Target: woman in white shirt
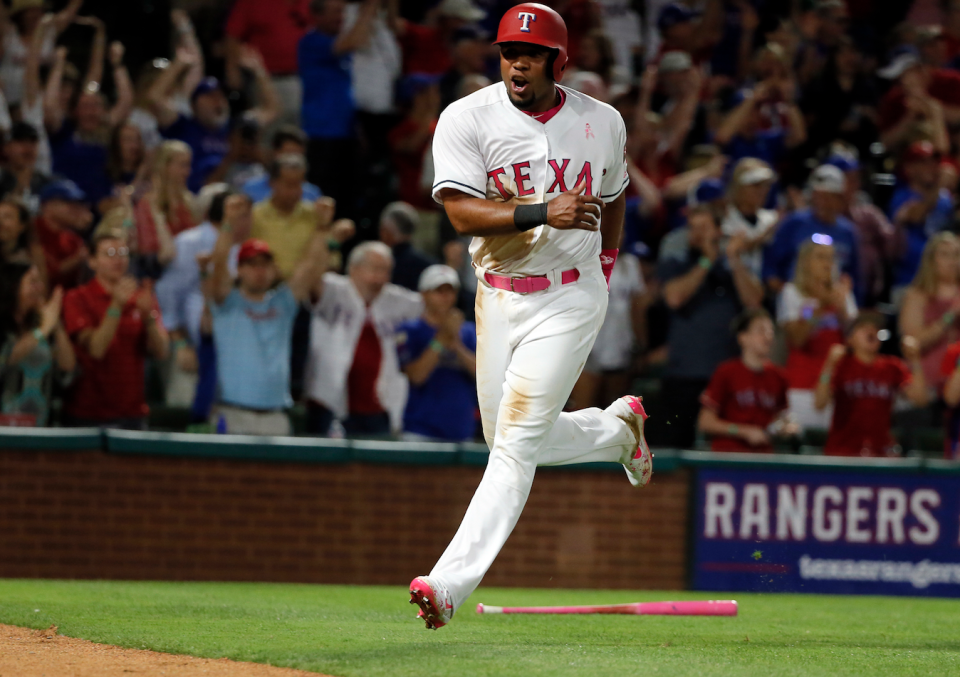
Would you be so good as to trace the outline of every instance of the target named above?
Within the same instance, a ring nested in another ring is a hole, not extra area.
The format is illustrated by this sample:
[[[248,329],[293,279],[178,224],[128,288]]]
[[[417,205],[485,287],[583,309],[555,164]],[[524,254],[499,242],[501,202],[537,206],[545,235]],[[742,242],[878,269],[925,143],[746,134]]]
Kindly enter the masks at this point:
[[[852,291],[852,282],[847,275],[838,275],[835,251],[829,236],[818,234],[800,247],[793,280],[784,286],[777,303],[777,321],[784,332],[788,348],[786,371],[788,382],[788,411],[802,428],[828,429],[833,407],[820,411],[814,407],[814,389],[827,356],[834,345],[844,343],[846,328],[856,317],[858,311]]]
[[[44,0],[13,0],[8,12],[0,4],[0,33],[2,33],[2,58],[0,58],[0,85],[10,105],[19,105],[23,97],[23,84],[28,48],[40,26],[44,13]],[[41,63],[48,63],[52,61],[57,37],[73,22],[84,0],[71,0],[65,8],[53,16],[53,28],[43,38],[41,53]]]

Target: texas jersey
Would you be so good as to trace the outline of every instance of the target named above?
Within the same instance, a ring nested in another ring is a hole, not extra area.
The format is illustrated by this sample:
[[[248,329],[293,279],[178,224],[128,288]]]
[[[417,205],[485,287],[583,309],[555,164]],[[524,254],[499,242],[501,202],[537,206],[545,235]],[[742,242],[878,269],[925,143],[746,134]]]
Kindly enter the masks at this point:
[[[625,154],[626,132],[622,118],[614,108],[571,89],[563,88],[565,99],[559,111],[544,124],[517,109],[509,100],[504,83],[496,83],[450,105],[440,116],[433,141],[435,172],[433,196],[440,203],[439,192],[448,187],[474,197],[519,204],[532,204],[550,200],[584,182],[586,194],[597,196],[609,203],[621,195],[628,182]],[[572,268],[599,255],[601,238],[599,231],[562,230],[541,226],[528,231],[507,235],[474,238],[470,250],[475,266],[501,273],[533,275]]]

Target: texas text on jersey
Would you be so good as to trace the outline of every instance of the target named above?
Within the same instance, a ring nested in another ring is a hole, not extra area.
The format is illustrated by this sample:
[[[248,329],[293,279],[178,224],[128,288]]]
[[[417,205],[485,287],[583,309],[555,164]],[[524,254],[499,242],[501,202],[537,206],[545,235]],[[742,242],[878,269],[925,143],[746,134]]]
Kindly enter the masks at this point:
[[[443,188],[452,188],[475,197],[526,204],[545,202],[584,182],[586,194],[599,196],[607,204],[620,196],[628,182],[625,156],[626,130],[620,114],[610,106],[578,92],[561,87],[564,99],[560,110],[544,124],[512,105],[503,84],[498,82],[450,105],[440,117],[433,143],[435,166],[434,199]],[[597,257],[600,251],[600,232],[581,230],[558,230],[541,226],[529,231],[503,236],[475,238],[470,249],[476,267],[501,273],[536,275],[559,269],[569,269]]]

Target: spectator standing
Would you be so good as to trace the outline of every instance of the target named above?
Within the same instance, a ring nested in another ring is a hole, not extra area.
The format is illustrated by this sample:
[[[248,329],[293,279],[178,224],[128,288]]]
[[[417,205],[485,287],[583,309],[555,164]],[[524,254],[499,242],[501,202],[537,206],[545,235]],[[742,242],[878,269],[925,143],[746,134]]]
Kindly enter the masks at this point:
[[[879,76],[896,82],[879,101],[878,122],[881,143],[896,152],[905,146],[921,121],[926,121],[936,127],[960,124],[960,73],[949,69],[937,68],[921,63],[916,47],[905,45],[894,50],[887,66],[877,71]]]
[[[944,384],[944,377],[941,373],[941,368],[948,346],[960,339],[960,326],[957,315],[960,311],[960,241],[954,233],[945,232],[934,235],[926,245],[918,272],[912,283],[905,291],[900,308],[899,327],[901,335],[911,335],[917,340],[924,371],[925,383],[935,392],[940,393]]]
[[[918,407],[926,406],[928,397],[917,341],[911,336],[902,337],[902,352],[905,359],[879,354],[881,341],[877,334],[885,327],[885,317],[876,313],[862,313],[854,322],[848,334],[847,345],[833,345],[818,379],[815,396],[815,406],[822,411],[832,400],[835,404],[829,433],[824,449],[825,455],[844,456],[896,456],[896,441],[891,434],[891,414],[895,399],[901,394]]]
[[[23,98],[20,105],[20,122],[25,123],[34,129],[37,137],[37,148],[33,158],[35,170],[44,174],[50,174],[52,170],[52,154],[46,132],[44,94],[42,87],[40,71],[44,38],[52,29],[52,15],[45,15],[39,30],[35,32],[26,56]],[[60,93],[66,102],[72,98],[78,82],[70,83],[66,71],[68,65],[75,72],[75,67],[58,60],[48,76],[48,83],[54,74],[59,82]]]
[[[175,82],[194,67],[197,58],[185,50],[179,50],[175,60],[156,80],[147,95],[161,133],[165,138],[179,140],[188,144],[192,151],[192,168],[188,185],[190,191],[197,192],[206,182],[208,175],[219,166],[229,151],[229,104],[219,81],[213,77],[205,77],[198,83],[191,96],[191,116],[180,111],[175,90]],[[275,91],[258,52],[251,48],[240,49],[239,66],[253,73],[261,99],[261,104],[244,114],[264,127],[276,119],[280,105]]]
[[[326,273],[318,290],[319,301],[314,305],[311,329],[311,348],[305,379],[308,433],[326,435],[334,419],[339,419],[348,434],[384,434],[401,429],[408,384],[399,367],[396,347],[397,327],[403,322],[417,319],[423,311],[423,300],[419,294],[389,283],[394,262],[389,247],[379,242],[365,242],[351,250],[345,276],[330,272]]]
[[[319,186],[324,194],[335,199],[343,215],[352,216],[355,197],[355,159],[357,151],[354,123],[355,106],[351,78],[351,56],[354,51],[366,45],[372,33],[379,0],[363,0],[359,15],[349,32],[341,33],[344,17],[344,0],[313,0],[310,6],[315,28],[304,35],[298,46],[298,69],[303,85],[302,126],[309,139],[307,152],[310,168],[310,180]]]
[[[599,5],[602,27],[605,33],[611,39],[616,64],[625,74],[629,79],[633,78],[635,65],[641,53],[642,41],[642,32],[639,13],[633,5],[623,0],[600,0]]]
[[[236,285],[228,271],[228,260],[234,241],[231,224],[234,216],[226,212],[212,256],[213,269],[208,292],[208,303],[213,321],[213,335],[216,348],[219,401],[213,416],[223,418],[228,434],[290,435],[290,423],[285,411],[292,403],[290,392],[291,338],[299,305],[319,281],[326,264],[328,228],[332,219],[332,209],[327,209],[322,218],[315,221],[314,234],[305,250],[303,258],[287,281],[277,284],[279,277],[269,245],[262,240],[247,239],[238,252]]]
[[[857,234],[861,276],[860,287],[864,293],[864,307],[871,307],[883,297],[887,289],[888,271],[900,254],[897,250],[905,236],[889,221],[884,213],[870,201],[869,195],[861,191],[860,165],[856,157],[851,155],[836,153],[827,158],[826,163],[838,167],[845,175],[845,215],[854,225]]]
[[[389,0],[373,14],[369,39],[354,51],[352,57],[352,86],[355,102],[355,112],[367,146],[364,150],[373,158],[382,159],[386,144],[387,133],[395,122],[394,98],[396,81],[402,71],[401,50],[394,31],[398,22],[391,20],[393,0]],[[349,34],[360,19],[365,17],[364,3],[360,2],[351,2],[346,4],[341,34]]]
[[[660,35],[659,54],[671,51],[683,51],[689,53],[698,65],[709,58],[711,50],[722,38],[724,17],[723,4],[720,0],[707,0],[703,14],[679,2],[670,2],[661,6],[656,22]]]
[[[154,158],[151,188],[135,206],[136,234],[136,251],[142,274],[157,279],[163,269],[176,255],[174,236],[196,225],[195,198],[188,188],[188,180],[191,174],[191,163],[192,155],[190,147],[182,141],[168,140],[162,143]]]
[[[148,356],[158,360],[166,359],[168,351],[168,335],[164,329],[151,280],[140,285],[129,274],[129,252],[121,230],[102,230],[94,236],[89,264],[95,275],[90,282],[68,292],[63,302],[64,326],[75,345],[80,371],[66,399],[64,411],[65,425],[110,427],[145,430],[148,409],[145,400],[145,360]]]
[[[257,0],[240,0],[233,3],[228,16],[225,30],[226,82],[231,89],[240,90],[245,86],[242,69],[242,47],[246,43],[262,55],[264,66],[269,75],[280,102],[280,121],[287,124],[299,125],[302,90],[297,64],[297,45],[310,26],[309,0],[280,0],[268,3]]]
[[[405,438],[458,442],[472,439],[476,429],[477,396],[476,391],[476,328],[473,323],[464,321],[463,313],[455,307],[460,284],[457,272],[448,266],[438,263],[423,271],[418,284],[425,311],[421,317],[401,323],[397,329],[397,347],[400,366],[411,384],[402,423]]]
[[[763,266],[764,280],[774,292],[779,292],[783,287],[784,282],[792,277],[800,247],[816,235],[819,240],[832,245],[836,259],[841,271],[850,277],[856,287],[859,276],[858,244],[853,224],[842,213],[844,208],[845,176],[836,166],[822,165],[812,173],[808,184],[810,191],[810,208],[798,211],[785,218],[781,223],[772,242],[765,252]]]
[[[741,259],[745,239],[742,235],[730,238],[723,252],[720,248],[721,232],[711,211],[705,207],[691,209],[687,226],[672,232],[661,243],[658,273],[663,286],[663,295],[670,312],[668,335],[669,357],[664,373],[663,397],[670,402],[672,415],[666,444],[681,448],[693,445],[699,406],[699,397],[718,364],[736,354],[736,345],[730,338],[722,340],[732,320],[745,308],[758,308],[763,299],[763,288]],[[704,336],[718,337],[705,343]]]
[[[225,182],[233,188],[239,189],[248,181],[266,176],[265,161],[265,150],[261,141],[261,130],[256,120],[243,115],[234,125],[229,137],[229,151],[217,168],[207,176],[207,184]]]
[[[487,13],[468,0],[443,0],[433,8],[423,25],[399,17],[395,17],[395,32],[398,37],[402,50],[403,73],[406,75],[417,74],[440,76],[452,67],[452,46],[458,31],[468,25],[482,21]]]
[[[448,105],[461,97],[460,91],[465,80],[471,76],[484,76],[487,70],[486,58],[489,51],[489,39],[486,34],[474,28],[466,27],[457,31],[452,40],[451,51],[452,65],[450,69],[445,72],[439,80],[440,106],[441,110],[445,109]]]
[[[62,10],[51,16],[52,31],[47,32],[41,22],[44,16],[44,0],[13,0],[8,8],[0,8],[0,32],[2,32],[2,59],[0,59],[0,84],[8,105],[19,106],[24,98],[24,89],[25,65],[30,45],[39,33],[41,42],[39,61],[43,63],[52,62],[54,55],[56,39],[74,20],[84,0],[70,0]]]
[[[960,341],[949,346],[941,363],[940,380],[944,382],[942,396],[946,409],[944,417],[944,454],[946,459],[955,461],[960,460]]]
[[[95,28],[95,36],[91,50],[90,65],[83,86],[70,116],[56,92],[60,85],[56,77],[58,70],[56,64],[47,84],[47,93],[44,98],[45,118],[53,160],[53,171],[73,180],[86,194],[91,206],[100,213],[104,207],[100,202],[112,195],[113,184],[107,172],[108,148],[112,129],[126,119],[132,107],[133,99],[132,86],[123,62],[124,48],[120,42],[112,42],[109,53],[117,95],[117,102],[108,110],[106,99],[101,91],[102,66],[106,44],[105,28],[101,20],[90,17],[84,21]],[[62,47],[57,53],[57,60],[66,59]]]
[[[188,354],[197,350],[201,340],[201,321],[205,304],[202,281],[206,274],[198,262],[208,259],[217,241],[221,225],[228,214],[234,239],[228,260],[228,271],[232,277],[236,275],[236,262],[240,244],[248,238],[251,230],[251,202],[246,195],[236,193],[220,185],[211,199],[206,220],[196,227],[183,231],[174,238],[175,255],[156,284],[156,293],[166,326],[173,342],[173,358],[186,363],[195,361],[195,357]],[[185,356],[179,357],[182,350]]]
[[[319,222],[331,215],[336,204],[332,198],[324,196],[311,203],[302,199],[306,167],[302,154],[278,156],[270,166],[271,194],[269,198],[255,205],[253,212],[252,235],[266,242],[275,256],[276,266],[282,278],[289,279],[302,258]],[[302,389],[302,380],[310,342],[310,315],[304,307],[297,317],[293,333],[292,371],[293,375],[292,388],[298,399]],[[337,222],[332,230],[337,236],[328,245],[339,250],[339,245],[354,235],[353,221],[342,219]],[[329,256],[325,266],[340,268],[340,251]]]
[[[404,78],[399,85],[399,98],[407,109],[403,119],[390,133],[388,138],[392,153],[393,162],[399,181],[398,193],[400,198],[423,211],[434,212],[435,203],[430,196],[432,181],[422,181],[425,157],[433,138],[440,112],[440,92],[435,76],[412,75]]]
[[[404,202],[395,202],[387,205],[380,216],[379,231],[380,241],[391,248],[394,264],[391,282],[414,291],[423,291],[420,287],[422,273],[432,265],[437,264],[435,260],[417,249],[411,240],[420,223],[419,214],[413,206]]]
[[[89,254],[81,234],[91,226],[93,217],[87,205],[86,195],[74,182],[67,180],[57,180],[45,186],[40,193],[40,213],[34,223],[36,237],[44,253],[46,278],[51,287],[61,286],[66,290],[79,284],[81,272]]]
[[[844,326],[856,317],[857,309],[849,276],[836,277],[834,247],[819,237],[801,245],[793,280],[785,285],[778,299],[777,320],[785,334],[788,350],[786,370],[789,385],[788,400],[791,414],[802,428],[827,428],[829,424],[829,412],[818,414],[813,405],[813,394],[816,379],[832,346],[844,342]]]
[[[310,202],[304,199],[303,190],[306,166],[303,156],[298,154],[278,155],[271,164],[269,175],[271,192],[269,197],[254,205],[251,236],[268,242],[281,278],[289,278],[302,257],[317,228],[318,218],[333,207],[333,201],[327,197],[322,197]]]
[[[724,236],[731,237],[741,233],[745,238],[744,250],[743,256],[752,273],[759,279],[762,273],[763,249],[773,238],[779,218],[778,213],[774,210],[764,208],[776,175],[767,163],[757,158],[743,158],[735,165],[728,190],[729,202],[721,223],[721,230]]]
[[[902,156],[901,162],[903,181],[893,193],[888,210],[892,222],[901,230],[901,241],[897,244],[901,256],[894,269],[892,298],[896,304],[905,287],[915,278],[927,240],[935,234],[951,227],[953,220],[953,203],[949,192],[939,185],[939,161],[933,144],[927,141],[920,141],[910,145]]]
[[[0,263],[31,263],[37,265],[42,279],[46,281],[44,253],[42,249],[35,239],[29,212],[21,203],[8,199],[0,200]]]
[[[711,436],[711,450],[718,451],[773,452],[772,440],[773,436],[795,434],[798,428],[786,414],[788,382],[784,371],[770,361],[774,340],[774,324],[768,313],[762,309],[744,311],[731,326],[741,350],[741,356],[724,362],[718,366],[700,400],[702,405],[697,424],[699,431]]]
[[[594,73],[600,77],[610,100],[626,92],[629,87],[629,79],[625,71],[618,66],[615,57],[613,43],[604,30],[599,28],[594,28],[585,34],[580,43],[579,55],[576,65],[578,71]]]
[[[111,135],[107,164],[107,170],[115,194],[132,186],[136,194],[149,178],[148,173],[150,166],[147,160],[147,150],[139,127],[127,121],[116,126]]]
[[[665,197],[681,198],[686,196],[688,189],[714,174],[710,172],[701,172],[686,182],[671,181],[681,164],[684,145],[693,123],[699,103],[702,79],[699,69],[689,67],[689,58],[684,59],[683,54],[675,53],[676,57],[670,60],[684,62],[678,65],[686,67],[667,74],[676,80],[677,102],[669,116],[662,116],[651,111],[651,101],[658,82],[658,71],[656,66],[649,66],[642,75],[633,127],[628,143],[628,154],[655,186],[664,190]],[[681,74],[674,77],[674,72]]]
[[[39,197],[44,187],[52,181],[49,175],[37,169],[37,161],[39,145],[39,135],[36,129],[26,122],[14,123],[8,142],[4,146],[6,162],[0,172],[0,199],[15,199],[25,205],[33,216],[39,211],[40,202]]]
[[[46,299],[44,281],[38,268],[30,263],[8,262],[0,266],[0,366],[0,425],[41,426],[49,425],[52,388],[55,381],[62,385],[68,385],[75,371],[76,361],[74,350],[60,320],[64,291],[59,287]]]
[[[205,67],[203,52],[188,14],[184,11],[175,9],[170,12],[171,25],[176,31],[175,48],[176,64],[187,66],[174,79],[166,79],[168,89],[158,94],[163,98],[168,97],[178,111],[187,116],[191,114],[191,96],[204,77]],[[140,130],[145,146],[151,150],[160,144],[162,140],[151,97],[153,86],[161,75],[172,64],[166,59],[158,58],[143,66],[137,76],[134,107],[128,120]]]
[[[796,85],[791,79],[769,79],[758,84],[751,90],[742,90],[734,96],[735,105],[725,116],[714,135],[714,140],[734,162],[745,157],[759,158],[775,167],[785,159],[787,151],[801,145],[806,139],[806,128],[803,116],[795,103]]]
[[[292,154],[301,156],[305,158],[307,143],[306,136],[300,129],[287,125],[280,125],[272,135],[271,140],[272,160],[280,156]],[[269,168],[260,175],[250,179],[243,184],[242,191],[248,195],[254,203],[261,202],[271,196],[271,182]],[[304,180],[301,185],[302,191],[302,199],[314,203],[322,194],[317,186]]]
[[[801,101],[801,107],[805,115],[809,131],[808,148],[813,152],[838,139],[842,139],[852,144],[862,153],[867,152],[870,144],[877,139],[877,115],[876,104],[878,97],[874,81],[863,72],[863,56],[854,41],[850,37],[844,36],[840,39],[837,49],[829,60],[824,73],[803,90]]]

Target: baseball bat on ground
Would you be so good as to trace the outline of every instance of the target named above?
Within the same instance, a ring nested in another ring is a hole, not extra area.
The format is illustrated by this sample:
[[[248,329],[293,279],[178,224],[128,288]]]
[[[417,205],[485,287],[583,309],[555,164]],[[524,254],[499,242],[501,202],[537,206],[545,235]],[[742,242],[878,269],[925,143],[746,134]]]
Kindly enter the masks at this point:
[[[737,602],[733,600],[710,600],[708,601],[694,601],[634,603],[611,605],[564,606],[540,607],[506,607],[478,604],[476,613],[485,614],[601,614],[646,615],[707,616],[736,616],[738,612]]]

